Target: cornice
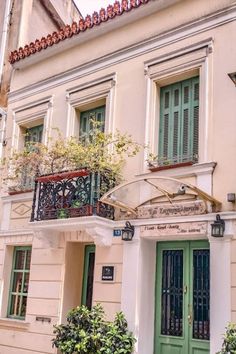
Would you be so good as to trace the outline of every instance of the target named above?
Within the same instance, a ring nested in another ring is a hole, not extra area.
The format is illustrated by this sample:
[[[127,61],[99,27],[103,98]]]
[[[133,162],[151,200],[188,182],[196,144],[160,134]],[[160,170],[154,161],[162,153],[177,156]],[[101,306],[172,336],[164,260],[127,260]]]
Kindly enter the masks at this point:
[[[28,201],[33,199],[33,192],[25,192],[27,193],[23,193],[12,195],[10,195],[2,196],[1,199],[3,203],[21,202],[23,202]]]
[[[107,9],[102,8],[99,13],[94,12],[92,16],[87,15],[85,19],[80,19],[78,24],[75,22],[60,29],[59,32],[53,32],[53,33],[41,38],[41,40],[36,39],[36,41],[28,44],[23,48],[21,47],[17,50],[11,52],[9,59],[14,68],[23,68],[55,55],[58,51],[62,52],[76,45],[78,45],[88,41],[108,32],[122,27],[128,24],[136,21],[157,11],[159,11],[182,0],[124,0],[121,2],[117,1],[112,5],[108,5]]]
[[[114,65],[156,50],[173,44],[181,40],[187,39],[192,36],[202,33],[222,25],[236,20],[236,4],[197,20],[188,23],[157,35],[134,44],[128,47],[125,47],[114,52],[81,65],[48,78],[37,82],[14,91],[10,92],[9,97],[9,104],[17,101],[59,86],[63,84],[67,84],[71,82],[110,67]]]

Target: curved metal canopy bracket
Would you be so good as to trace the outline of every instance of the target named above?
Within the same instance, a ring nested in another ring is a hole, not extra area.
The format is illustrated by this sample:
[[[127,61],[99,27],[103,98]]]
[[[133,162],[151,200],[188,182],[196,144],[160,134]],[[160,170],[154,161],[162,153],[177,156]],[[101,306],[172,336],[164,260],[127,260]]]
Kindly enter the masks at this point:
[[[166,201],[172,204],[174,201],[181,201],[180,199],[182,195],[182,200],[187,199],[202,200],[206,205],[210,205],[216,212],[221,208],[221,203],[213,197],[195,186],[173,178],[163,177],[154,177],[153,176],[146,178],[140,177],[121,184],[115,187],[103,195],[100,201],[107,204],[111,205],[116,208],[124,209],[136,215],[138,214],[138,208],[155,200],[162,202]]]

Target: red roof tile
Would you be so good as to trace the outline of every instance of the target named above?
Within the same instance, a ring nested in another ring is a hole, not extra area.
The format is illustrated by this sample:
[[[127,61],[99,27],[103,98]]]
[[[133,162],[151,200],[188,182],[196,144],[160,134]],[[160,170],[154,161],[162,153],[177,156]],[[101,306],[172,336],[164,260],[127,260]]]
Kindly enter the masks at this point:
[[[109,5],[107,9],[101,8],[99,13],[95,11],[92,16],[88,15],[84,19],[80,19],[78,23],[73,21],[72,25],[67,25],[63,28],[61,28],[58,32],[54,32],[40,39],[36,39],[35,42],[31,42],[29,45],[25,45],[23,49],[21,46],[18,50],[11,51],[9,58],[9,62],[13,64],[18,61],[30,56],[40,51],[56,44],[62,41],[87,30],[91,30],[95,26],[99,26],[103,22],[109,21],[117,16],[119,16],[149,2],[151,0],[121,0],[121,2],[117,0],[113,5]]]

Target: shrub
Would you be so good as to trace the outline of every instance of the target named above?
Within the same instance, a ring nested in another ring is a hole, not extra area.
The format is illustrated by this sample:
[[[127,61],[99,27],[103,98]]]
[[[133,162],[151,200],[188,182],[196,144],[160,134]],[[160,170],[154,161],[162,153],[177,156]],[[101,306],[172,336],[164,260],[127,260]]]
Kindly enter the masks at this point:
[[[221,351],[216,354],[236,354],[236,324],[230,322],[226,328],[226,333],[225,333],[223,342],[222,346]]]
[[[57,347],[62,353],[73,354],[71,353],[88,354],[131,354],[134,346],[135,340],[131,332],[128,331],[127,322],[122,312],[117,313],[113,322],[106,321],[104,318],[104,311],[101,305],[96,305],[90,310],[85,306],[78,307],[69,312],[66,325],[60,325],[56,326],[54,331],[55,337],[53,340],[53,346]]]

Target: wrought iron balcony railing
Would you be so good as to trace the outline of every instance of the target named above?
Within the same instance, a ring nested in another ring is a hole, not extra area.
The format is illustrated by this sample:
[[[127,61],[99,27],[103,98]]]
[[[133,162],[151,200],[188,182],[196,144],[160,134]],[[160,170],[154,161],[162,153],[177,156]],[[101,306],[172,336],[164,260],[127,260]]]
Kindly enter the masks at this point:
[[[97,173],[90,173],[87,169],[77,171],[57,173],[57,174],[41,176],[36,178],[33,202],[32,207],[31,222],[36,221],[86,216],[97,215],[105,218],[114,219],[114,209],[110,206],[99,202],[99,198],[112,187],[112,183],[107,177]]]

